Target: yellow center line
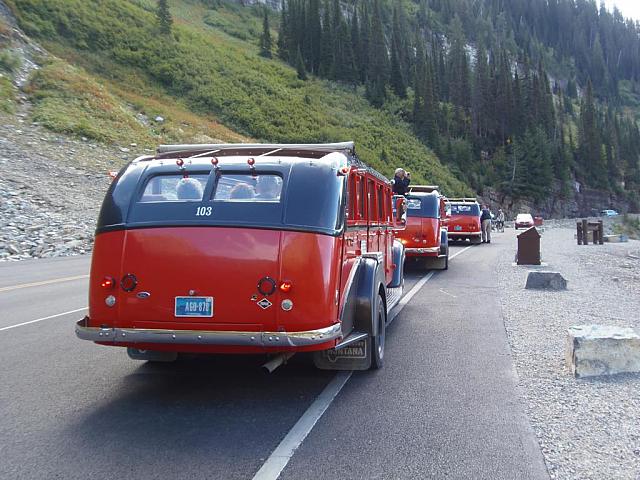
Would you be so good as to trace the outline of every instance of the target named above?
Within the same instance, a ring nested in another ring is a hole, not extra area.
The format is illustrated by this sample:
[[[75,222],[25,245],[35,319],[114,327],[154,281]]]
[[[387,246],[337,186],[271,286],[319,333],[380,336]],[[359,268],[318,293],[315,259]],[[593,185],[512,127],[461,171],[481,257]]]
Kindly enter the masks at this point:
[[[4,287],[0,287],[0,293],[14,290],[33,287],[52,284],[65,282],[77,280],[82,279],[89,278],[89,275],[79,275],[77,276],[65,277],[49,280],[37,282],[23,284]]]

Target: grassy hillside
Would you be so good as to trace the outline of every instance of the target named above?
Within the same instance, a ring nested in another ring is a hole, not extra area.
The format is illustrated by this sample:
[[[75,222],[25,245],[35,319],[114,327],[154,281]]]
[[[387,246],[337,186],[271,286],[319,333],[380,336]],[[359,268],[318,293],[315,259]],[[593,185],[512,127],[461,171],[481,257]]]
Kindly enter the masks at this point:
[[[261,20],[235,8],[207,9],[201,2],[182,0],[170,2],[176,19],[172,36],[161,35],[156,27],[152,1],[99,0],[9,0],[22,28],[51,51],[76,67],[54,63],[43,70],[33,81],[33,93],[38,105],[36,113],[49,127],[109,141],[123,141],[122,135],[147,143],[162,133],[148,127],[142,131],[129,121],[137,110],[144,109],[149,119],[169,101],[175,105],[166,116],[171,119],[176,107],[182,116],[209,115],[243,136],[270,142],[321,142],[353,139],[357,142],[360,156],[368,163],[389,175],[396,166],[404,166],[414,172],[416,179],[438,183],[450,194],[468,193],[468,187],[456,179],[414,135],[397,114],[372,108],[358,90],[319,80],[299,81],[295,71],[281,62],[259,57],[253,32]],[[93,113],[105,109],[103,101],[112,106],[114,114],[105,117]],[[211,134],[225,140],[236,134],[228,130],[223,134]],[[175,118],[172,125],[191,124]],[[85,116],[73,114],[79,110]]]
[[[58,59],[49,59],[33,76],[26,90],[34,103],[33,120],[54,131],[85,137],[107,143],[126,145],[133,143],[153,149],[158,143],[223,141],[228,142],[246,141],[247,137],[238,134],[207,117],[194,114],[174,100],[158,91],[149,93],[136,88],[127,88],[122,84],[111,82],[89,74],[83,69]],[[162,121],[155,121],[157,117],[162,117]]]

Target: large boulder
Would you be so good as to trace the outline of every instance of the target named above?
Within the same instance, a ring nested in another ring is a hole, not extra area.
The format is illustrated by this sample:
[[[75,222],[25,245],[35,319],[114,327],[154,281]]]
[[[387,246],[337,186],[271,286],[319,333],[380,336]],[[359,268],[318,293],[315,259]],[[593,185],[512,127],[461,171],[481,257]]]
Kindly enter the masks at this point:
[[[566,364],[573,375],[577,377],[586,377],[624,373],[640,372],[640,336],[633,328],[596,325],[571,326],[568,331],[565,355]]]
[[[525,288],[528,289],[557,290],[566,290],[567,286],[567,282],[561,274],[557,272],[541,271],[529,271]]]

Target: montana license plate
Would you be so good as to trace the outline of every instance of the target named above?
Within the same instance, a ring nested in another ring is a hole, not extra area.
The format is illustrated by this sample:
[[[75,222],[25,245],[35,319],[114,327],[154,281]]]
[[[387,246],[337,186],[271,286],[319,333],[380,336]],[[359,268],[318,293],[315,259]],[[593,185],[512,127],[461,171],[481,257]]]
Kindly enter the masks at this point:
[[[458,225],[457,224],[454,228],[455,231],[461,231],[462,229],[462,227]]]
[[[213,308],[214,302],[213,297],[199,297],[190,296],[186,297],[175,297],[175,317],[213,317]]]

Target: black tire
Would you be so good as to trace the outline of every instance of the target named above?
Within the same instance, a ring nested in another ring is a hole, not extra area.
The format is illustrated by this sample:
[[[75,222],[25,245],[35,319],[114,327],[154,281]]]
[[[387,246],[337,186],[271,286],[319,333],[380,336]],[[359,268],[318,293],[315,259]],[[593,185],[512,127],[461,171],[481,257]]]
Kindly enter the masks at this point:
[[[375,320],[378,324],[378,334],[371,337],[371,369],[379,369],[383,367],[384,363],[384,353],[386,334],[386,311],[382,297],[379,293],[377,296],[374,317]]]
[[[444,265],[442,269],[443,270],[448,270],[449,253],[449,249],[447,248],[446,256],[445,258]]]

